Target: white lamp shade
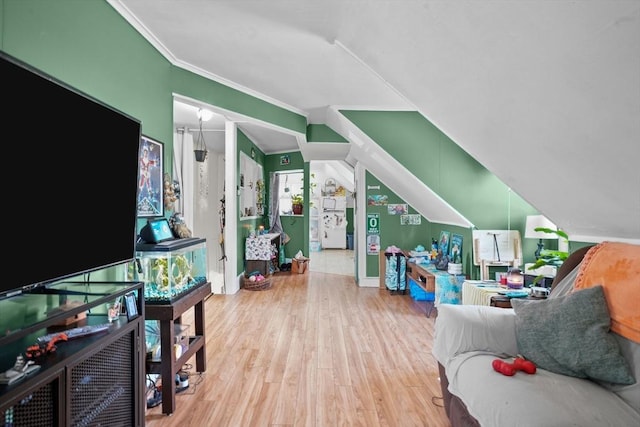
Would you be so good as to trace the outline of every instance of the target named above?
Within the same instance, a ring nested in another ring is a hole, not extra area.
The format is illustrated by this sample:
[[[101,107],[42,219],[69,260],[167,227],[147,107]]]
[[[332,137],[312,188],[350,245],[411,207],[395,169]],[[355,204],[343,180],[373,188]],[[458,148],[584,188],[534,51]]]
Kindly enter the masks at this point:
[[[558,237],[556,235],[552,235],[543,232],[535,231],[536,228],[548,228],[553,230],[557,230],[556,225],[549,220],[543,215],[529,215],[526,219],[525,234],[525,238],[546,239],[555,239]]]

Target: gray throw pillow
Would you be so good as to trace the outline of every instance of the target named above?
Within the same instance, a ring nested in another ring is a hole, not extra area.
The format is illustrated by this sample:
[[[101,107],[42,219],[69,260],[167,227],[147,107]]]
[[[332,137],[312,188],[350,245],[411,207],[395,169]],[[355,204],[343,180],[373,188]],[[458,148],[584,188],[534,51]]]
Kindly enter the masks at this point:
[[[529,300],[511,299],[516,316],[516,335],[519,353],[533,362],[540,368],[557,373],[580,378],[588,378],[620,384],[631,384],[635,382],[627,362],[622,355],[614,334],[610,332],[610,317],[602,286],[596,286],[575,292],[554,299],[538,300]]]

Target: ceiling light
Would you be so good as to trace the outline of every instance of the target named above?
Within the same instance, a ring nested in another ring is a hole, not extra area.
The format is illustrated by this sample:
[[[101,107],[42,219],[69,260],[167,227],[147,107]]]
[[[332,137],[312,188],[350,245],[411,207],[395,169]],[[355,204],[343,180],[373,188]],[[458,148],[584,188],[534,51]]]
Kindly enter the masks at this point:
[[[197,113],[198,119],[202,121],[208,121],[212,119],[214,114],[212,111],[205,109],[200,108]]]

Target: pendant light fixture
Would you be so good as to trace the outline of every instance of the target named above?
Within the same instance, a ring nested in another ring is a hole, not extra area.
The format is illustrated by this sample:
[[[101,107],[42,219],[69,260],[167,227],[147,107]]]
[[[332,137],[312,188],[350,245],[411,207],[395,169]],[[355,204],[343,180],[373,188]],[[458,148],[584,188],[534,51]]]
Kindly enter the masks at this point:
[[[197,162],[205,162],[207,155],[207,151],[204,139],[202,127],[203,117],[203,110],[199,108],[198,112],[199,126],[199,131],[195,142],[194,147],[195,158]]]

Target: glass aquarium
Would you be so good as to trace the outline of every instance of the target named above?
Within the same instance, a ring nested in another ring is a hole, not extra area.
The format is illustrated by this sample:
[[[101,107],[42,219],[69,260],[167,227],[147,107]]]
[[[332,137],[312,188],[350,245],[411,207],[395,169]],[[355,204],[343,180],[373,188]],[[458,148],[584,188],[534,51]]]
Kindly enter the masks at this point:
[[[144,290],[145,304],[165,304],[170,303],[193,288],[207,282],[207,265],[206,238],[187,238],[154,244],[144,243],[137,246],[135,262],[130,263],[127,273],[128,279],[137,280],[144,282]]]

